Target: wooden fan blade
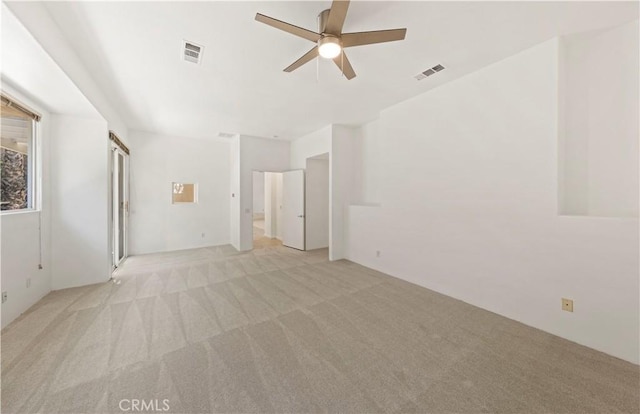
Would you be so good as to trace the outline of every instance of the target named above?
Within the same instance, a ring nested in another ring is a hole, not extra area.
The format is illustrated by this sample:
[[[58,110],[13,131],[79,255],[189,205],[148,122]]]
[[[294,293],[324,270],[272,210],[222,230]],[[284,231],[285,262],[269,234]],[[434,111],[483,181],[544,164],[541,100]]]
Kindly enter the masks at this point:
[[[349,81],[356,76],[355,72],[351,64],[343,50],[343,52],[340,55],[333,59],[333,60]]]
[[[407,29],[403,28],[404,29],[396,29],[375,31],[347,33],[341,36],[343,49],[344,48],[364,45],[402,40],[405,38]]]
[[[327,21],[324,29],[325,33],[332,34],[338,36],[341,34],[344,23],[348,9],[350,1],[348,0],[334,0],[332,3]]]
[[[297,60],[292,64],[283,70],[286,72],[291,72],[296,69],[300,67],[314,58],[318,56],[318,47],[316,46]]]
[[[290,24],[267,16],[257,13],[255,19],[255,20],[268,25],[286,32],[314,42],[317,42],[321,37],[321,35],[315,32]]]

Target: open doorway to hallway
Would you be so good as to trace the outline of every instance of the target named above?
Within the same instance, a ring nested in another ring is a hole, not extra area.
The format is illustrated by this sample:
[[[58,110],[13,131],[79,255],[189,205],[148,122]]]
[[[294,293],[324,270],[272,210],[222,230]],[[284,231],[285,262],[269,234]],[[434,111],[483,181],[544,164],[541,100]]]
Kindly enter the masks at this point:
[[[253,244],[254,248],[259,248],[282,245],[282,233],[281,229],[282,217],[282,173],[273,172],[253,171]]]
[[[272,246],[283,246],[301,250],[315,250],[329,247],[330,222],[329,153],[323,153],[305,159],[305,168],[280,172],[252,171],[252,218],[253,248]]]

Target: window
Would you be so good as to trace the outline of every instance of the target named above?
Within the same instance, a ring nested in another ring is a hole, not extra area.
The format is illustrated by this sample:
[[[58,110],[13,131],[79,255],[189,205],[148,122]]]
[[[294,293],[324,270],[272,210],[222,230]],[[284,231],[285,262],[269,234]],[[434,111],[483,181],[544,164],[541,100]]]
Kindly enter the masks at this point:
[[[0,210],[5,211],[25,210],[34,208],[35,182],[35,140],[36,122],[40,119],[38,115],[2,94],[2,101],[0,109]]]
[[[197,185],[192,183],[184,183],[172,182],[172,204],[181,203],[197,203]]]

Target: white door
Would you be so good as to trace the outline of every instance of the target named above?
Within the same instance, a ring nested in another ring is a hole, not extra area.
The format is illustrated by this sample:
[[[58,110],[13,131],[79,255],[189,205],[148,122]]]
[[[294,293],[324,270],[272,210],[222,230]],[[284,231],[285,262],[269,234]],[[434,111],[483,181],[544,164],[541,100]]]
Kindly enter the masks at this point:
[[[305,207],[304,170],[297,170],[283,173],[282,207],[283,225],[282,241],[283,245],[301,250],[305,250]]]
[[[127,182],[128,184],[128,155],[118,148],[113,148],[112,183],[112,195],[113,203],[112,207],[113,239],[113,267],[116,268],[127,255],[127,224],[129,204]]]

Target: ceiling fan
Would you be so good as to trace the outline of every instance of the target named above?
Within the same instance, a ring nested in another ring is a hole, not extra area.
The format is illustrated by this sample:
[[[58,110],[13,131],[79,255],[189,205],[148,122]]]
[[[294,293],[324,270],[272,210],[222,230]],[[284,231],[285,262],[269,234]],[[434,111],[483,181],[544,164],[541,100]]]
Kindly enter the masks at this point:
[[[371,44],[403,40],[406,34],[406,28],[398,29],[347,33],[341,33],[349,6],[350,0],[333,0],[331,8],[321,12],[318,16],[318,32],[311,31],[270,17],[257,13],[255,19],[260,22],[316,43],[316,46],[285,69],[284,72],[291,72],[318,56],[333,60],[349,80],[356,76],[355,72],[344,51],[345,48]]]

